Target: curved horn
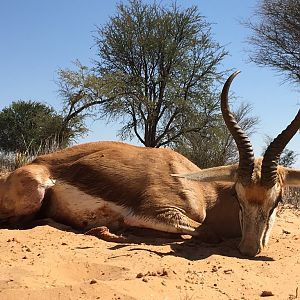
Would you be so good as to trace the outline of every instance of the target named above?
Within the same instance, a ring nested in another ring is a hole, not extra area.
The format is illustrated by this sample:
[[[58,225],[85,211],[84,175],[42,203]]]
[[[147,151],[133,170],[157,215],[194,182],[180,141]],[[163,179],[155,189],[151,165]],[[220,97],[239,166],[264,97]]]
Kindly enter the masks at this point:
[[[244,185],[250,184],[254,165],[254,155],[251,143],[248,137],[238,124],[235,118],[231,112],[228,105],[228,94],[230,86],[233,80],[241,71],[237,71],[231,75],[227,80],[224,85],[221,95],[221,109],[224,121],[227,127],[234,139],[238,149],[239,153],[239,161],[238,174],[240,181],[241,179]]]
[[[262,168],[261,183],[268,187],[272,187],[276,183],[278,179],[277,174],[277,168],[280,156],[282,152],[288,143],[296,133],[300,127],[300,109],[292,122],[288,125],[286,129],[281,132],[271,143],[266,150],[263,159],[262,164]]]

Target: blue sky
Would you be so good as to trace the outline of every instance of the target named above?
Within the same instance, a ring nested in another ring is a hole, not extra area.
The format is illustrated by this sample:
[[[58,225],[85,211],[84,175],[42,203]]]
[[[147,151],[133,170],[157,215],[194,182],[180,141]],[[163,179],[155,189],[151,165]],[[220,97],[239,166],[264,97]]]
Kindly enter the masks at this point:
[[[116,4],[120,1],[82,0],[1,0],[0,19],[0,110],[15,100],[33,100],[45,102],[60,110],[61,100],[58,95],[55,81],[57,77],[56,73],[59,68],[67,68],[72,67],[72,61],[78,59],[84,64],[90,65],[95,56],[96,49],[93,45],[93,32],[96,27],[106,23],[116,11]],[[270,69],[257,67],[254,63],[248,63],[248,55],[246,49],[250,47],[245,42],[249,32],[246,28],[241,25],[240,21],[250,17],[257,3],[255,0],[242,1],[238,0],[229,0],[225,1],[215,0],[178,0],[177,3],[183,7],[194,5],[198,6],[200,13],[206,17],[208,22],[212,23],[212,32],[216,41],[225,46],[230,54],[223,62],[224,68],[240,69],[242,72],[233,83],[232,89],[239,98],[235,103],[242,101],[250,102],[253,107],[253,115],[258,116],[260,121],[255,134],[251,138],[256,155],[261,155],[264,144],[265,134],[274,137],[283,130],[296,114],[299,108],[299,94],[293,86],[281,83],[283,79]],[[91,133],[79,142],[101,140],[117,140],[116,134],[120,125],[98,121],[89,123]],[[289,144],[287,148],[299,152],[300,144],[300,137],[298,133]],[[300,167],[300,157],[297,163]],[[166,0],[162,3],[171,3]]]

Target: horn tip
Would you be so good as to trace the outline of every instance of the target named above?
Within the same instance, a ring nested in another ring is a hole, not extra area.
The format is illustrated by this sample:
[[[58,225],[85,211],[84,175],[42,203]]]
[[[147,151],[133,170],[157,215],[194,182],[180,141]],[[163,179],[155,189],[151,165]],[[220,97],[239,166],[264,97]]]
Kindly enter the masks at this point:
[[[237,76],[237,75],[241,73],[241,70],[237,70],[230,76],[233,76],[233,78]]]

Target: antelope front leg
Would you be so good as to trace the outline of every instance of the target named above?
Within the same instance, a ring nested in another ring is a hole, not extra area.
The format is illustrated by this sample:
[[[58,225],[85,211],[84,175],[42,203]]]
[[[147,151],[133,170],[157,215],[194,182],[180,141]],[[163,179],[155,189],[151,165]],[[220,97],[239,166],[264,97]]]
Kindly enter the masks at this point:
[[[181,209],[172,207],[168,208],[157,209],[151,212],[151,216],[147,215],[134,214],[124,218],[124,223],[129,226],[131,226],[147,228],[165,232],[174,233],[185,235],[190,235],[204,242],[215,243],[219,242],[222,240],[206,225],[198,222],[188,217],[184,213]]]

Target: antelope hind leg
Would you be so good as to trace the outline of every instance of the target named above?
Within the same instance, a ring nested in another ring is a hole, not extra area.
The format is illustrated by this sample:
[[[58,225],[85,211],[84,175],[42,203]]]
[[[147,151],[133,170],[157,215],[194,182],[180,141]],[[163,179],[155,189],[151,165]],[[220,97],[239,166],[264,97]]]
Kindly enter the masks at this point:
[[[1,204],[1,215],[6,218],[9,224],[15,224],[26,223],[32,219],[39,210],[42,204],[46,189],[54,184],[49,175],[48,171],[45,167],[36,165],[27,165],[16,170],[9,174],[5,180],[4,185],[2,198],[3,200]]]
[[[91,229],[84,233],[85,235],[89,235],[94,236],[105,241],[112,242],[125,243],[130,242],[128,238],[121,235],[117,235],[113,233],[112,234],[106,226],[99,226],[101,227],[96,227]]]

